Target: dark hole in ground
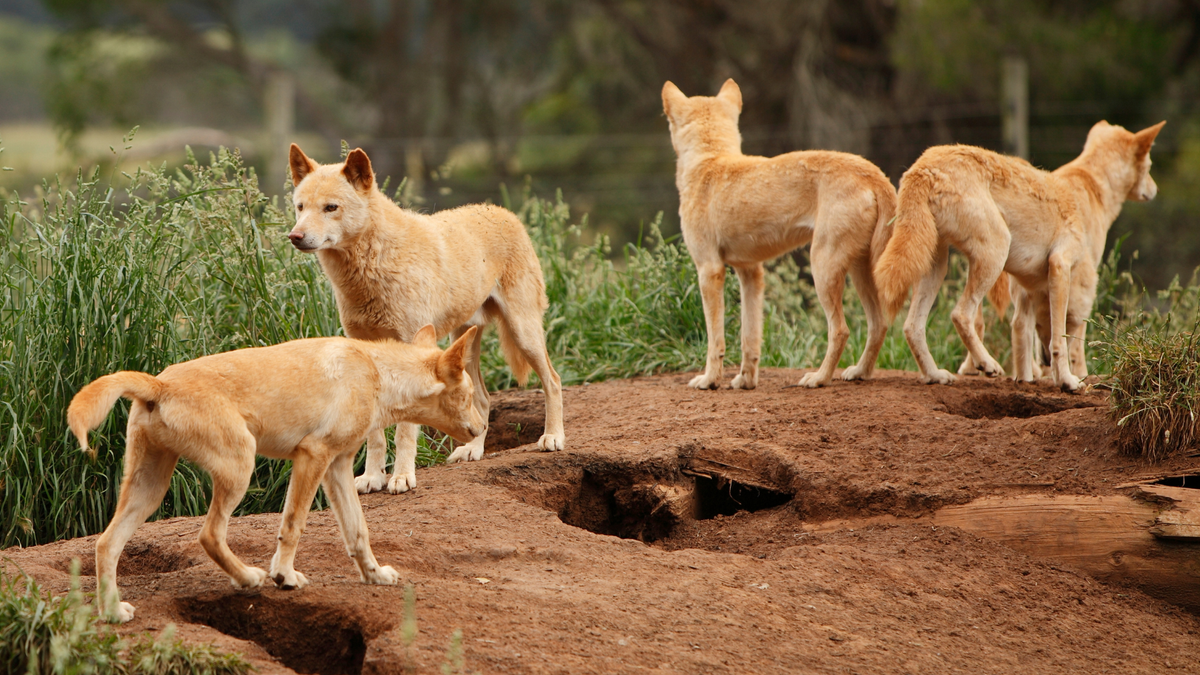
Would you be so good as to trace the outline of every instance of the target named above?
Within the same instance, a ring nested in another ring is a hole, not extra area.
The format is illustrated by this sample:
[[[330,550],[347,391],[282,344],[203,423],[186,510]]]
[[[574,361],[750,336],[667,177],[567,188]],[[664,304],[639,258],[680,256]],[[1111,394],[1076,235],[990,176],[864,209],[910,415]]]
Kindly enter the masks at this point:
[[[198,563],[190,551],[186,550],[184,546],[174,547],[161,547],[148,542],[131,542],[124,548],[118,563],[118,576],[134,576],[154,574],[163,574],[183,570],[193,566]],[[80,575],[90,576],[95,574],[95,559],[93,554],[80,558]],[[64,572],[70,572],[71,559],[64,559],[55,564],[56,568]]]
[[[1200,489],[1200,475],[1184,475],[1182,476],[1167,477],[1154,482],[1153,484],[1183,488]]]
[[[793,495],[764,487],[745,484],[717,475],[713,476],[696,475],[695,480],[695,494],[696,502],[695,517],[699,520],[711,519],[718,515],[732,516],[739,511],[754,512],[779,506],[789,502]]]
[[[651,543],[669,536],[683,514],[679,508],[672,508],[672,500],[687,500],[687,495],[676,488],[659,484],[629,484],[603,478],[589,471],[584,471],[577,493],[563,505],[558,515],[564,523],[596,533]]]
[[[941,401],[949,414],[974,419],[1027,418],[1057,413],[1070,409],[1096,407],[1095,402],[1064,397],[1048,397],[1015,393],[989,393],[969,394],[962,397]]]
[[[366,649],[366,641],[362,628],[356,620],[330,608],[299,603],[290,595],[286,601],[276,601],[265,595],[214,595],[210,597],[180,598],[175,604],[187,622],[207,625],[227,635],[257,643],[286,666],[299,673],[318,675],[358,675],[362,670]]]

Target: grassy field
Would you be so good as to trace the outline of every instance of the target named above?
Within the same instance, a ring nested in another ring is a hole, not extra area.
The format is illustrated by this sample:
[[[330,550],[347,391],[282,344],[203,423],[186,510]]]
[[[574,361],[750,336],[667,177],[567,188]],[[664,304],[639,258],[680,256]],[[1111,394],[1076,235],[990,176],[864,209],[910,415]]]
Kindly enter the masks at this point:
[[[220,351],[340,332],[330,286],[313,257],[295,252],[286,239],[292,213],[261,193],[236,154],[223,152],[206,158],[189,157],[184,169],[86,175],[50,184],[35,203],[6,193],[0,203],[0,255],[4,256],[4,286],[0,317],[0,477],[0,546],[32,544],[98,532],[107,524],[118,494],[124,441],[125,403],[94,435],[96,461],[79,452],[65,425],[65,408],[76,391],[94,378],[121,369],[157,372],[169,364]],[[647,220],[639,242],[613,253],[603,238],[588,234],[586,218],[575,222],[566,204],[523,194],[511,199],[503,197],[524,221],[543,264],[550,303],[546,325],[551,356],[565,384],[701,368],[705,350],[704,324],[694,268],[680,242],[660,237],[657,219]],[[793,258],[784,258],[770,269],[762,365],[769,367],[816,367],[825,349],[825,320],[805,271]],[[183,463],[156,517],[203,514],[210,496],[207,475]],[[240,513],[278,511],[285,494],[289,463],[260,459]],[[927,329],[934,354],[943,367],[956,368],[963,349],[949,322],[950,301],[956,297],[962,270],[955,268]],[[855,362],[865,341],[865,320],[855,294],[849,289],[844,302],[852,334],[841,365]],[[484,375],[493,390],[513,385],[491,330],[484,342]],[[890,331],[878,364],[883,368],[916,369],[898,325]],[[738,362],[737,282],[731,275],[726,285],[729,362]],[[1108,272],[1101,288],[1100,307],[1117,310],[1118,289],[1132,281]],[[1007,325],[991,320],[987,341],[1002,362],[1007,358]],[[448,448],[425,438],[420,462],[440,462]]]

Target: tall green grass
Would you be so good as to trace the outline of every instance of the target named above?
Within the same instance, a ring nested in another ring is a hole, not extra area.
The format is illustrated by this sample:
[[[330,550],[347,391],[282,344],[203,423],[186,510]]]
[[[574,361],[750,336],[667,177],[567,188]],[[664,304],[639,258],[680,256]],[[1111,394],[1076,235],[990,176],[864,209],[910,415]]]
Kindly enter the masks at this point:
[[[0,546],[27,545],[102,531],[115,506],[120,478],[126,408],[123,402],[93,438],[99,457],[94,461],[79,452],[65,425],[65,409],[75,391],[94,378],[123,368],[156,373],[169,364],[228,349],[271,344],[302,337],[339,334],[339,325],[331,290],[314,257],[295,252],[285,237],[293,214],[262,194],[237,154],[223,151],[204,160],[189,156],[185,168],[103,176],[95,173],[46,183],[36,195],[23,199],[9,193],[0,200],[0,257],[4,258],[0,304]],[[567,384],[702,367],[706,337],[694,266],[678,240],[662,238],[657,217],[647,222],[641,240],[613,255],[605,238],[593,236],[561,200],[540,200],[525,191],[512,206],[527,225],[544,269],[550,303],[545,322],[552,359]],[[762,364],[766,366],[816,367],[825,351],[825,319],[799,261],[785,257],[770,269]],[[206,511],[210,490],[207,474],[182,463],[156,517],[200,514]],[[279,511],[286,491],[289,464],[260,458],[240,513]],[[934,354],[946,367],[955,368],[963,350],[951,326],[947,299],[956,299],[960,275],[954,273],[932,315],[928,333]],[[485,335],[484,370],[490,389],[512,386],[512,377],[501,359],[494,330]],[[854,363],[865,341],[865,319],[852,290],[844,299],[852,335],[841,365]],[[729,363],[739,362],[738,288],[732,277],[726,286]],[[892,330],[880,358],[881,368],[915,368],[900,331]],[[445,456],[445,445],[425,438],[420,461],[432,463]],[[1003,356],[1007,347],[1006,329],[996,321],[990,343]]]

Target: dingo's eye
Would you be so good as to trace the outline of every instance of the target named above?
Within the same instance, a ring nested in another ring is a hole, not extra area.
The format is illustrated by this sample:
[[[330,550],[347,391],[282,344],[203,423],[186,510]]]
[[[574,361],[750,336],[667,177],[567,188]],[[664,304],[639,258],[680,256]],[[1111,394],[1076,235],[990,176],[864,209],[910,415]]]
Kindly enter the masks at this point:
[[[297,204],[296,206],[296,210],[299,211],[303,211],[303,204]]]
[[[324,211],[328,213],[329,212],[333,212],[337,210],[338,209],[338,205],[334,204],[328,204],[324,207]]]

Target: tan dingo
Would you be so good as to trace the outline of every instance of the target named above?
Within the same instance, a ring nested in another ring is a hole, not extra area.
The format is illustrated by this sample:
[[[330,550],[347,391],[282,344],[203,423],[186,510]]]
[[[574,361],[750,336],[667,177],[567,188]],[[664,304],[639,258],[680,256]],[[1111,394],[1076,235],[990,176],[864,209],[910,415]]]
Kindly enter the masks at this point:
[[[561,385],[545,347],[543,316],[548,305],[541,268],[525,228],[512,212],[493,205],[473,205],[426,215],[401,209],[378,189],[368,156],[360,149],[353,150],[342,164],[318,166],[293,143],[290,158],[297,223],[288,236],[298,250],[315,253],[333,286],[345,335],[353,338],[410,340],[421,326],[432,323],[439,338],[453,331],[456,338],[470,327],[497,321],[502,350],[516,380],[523,384],[532,368],[540,378],[546,397],[545,430],[537,445],[541,450],[562,450],[565,444]],[[386,441],[383,428],[371,433],[364,473],[354,482],[360,494],[383,489],[385,482],[390,493],[401,493],[416,486],[415,465],[418,427],[406,424],[397,429],[395,470],[389,481],[386,472]],[[476,359],[469,370],[475,384],[475,403],[486,423],[489,411],[489,397]],[[483,434],[454,451],[446,462],[479,460],[483,455],[485,438]],[[475,333],[474,353],[478,353],[481,333]]]
[[[893,234],[875,268],[875,279],[890,317],[898,311],[910,286],[917,283],[904,330],[925,382],[946,384],[955,380],[953,375],[935,365],[924,336],[927,317],[946,273],[949,245],[959,249],[969,261],[969,275],[963,292],[951,315],[975,367],[990,377],[1004,372],[985,348],[972,323],[983,296],[1006,270],[1029,295],[1017,294],[1012,333],[1017,379],[1032,380],[1033,329],[1027,324],[1034,319],[1046,326],[1041,338],[1049,346],[1051,374],[1056,384],[1066,391],[1078,391],[1086,371],[1082,339],[1095,295],[1097,271],[1107,232],[1126,200],[1149,201],[1158,191],[1150,174],[1150,149],[1165,121],[1137,133],[1100,121],[1090,130],[1081,156],[1053,172],[1039,170],[1023,160],[968,146],[939,146],[928,149],[902,177]]]
[[[814,388],[829,383],[849,335],[842,308],[845,277],[849,272],[867,315],[869,340],[858,364],[845,369],[841,377],[847,380],[871,377],[887,327],[871,274],[873,238],[878,236],[880,251],[896,204],[895,190],[879,168],[857,155],[826,151],[794,152],[771,158],[742,155],[738,120],[742,107],[741,91],[732,79],[726,81],[716,97],[686,96],[670,81],[662,89],[663,103],[677,157],[676,181],[680,196],[681,227],[686,246],[697,267],[708,336],[706,371],[688,384],[700,390],[719,387],[725,350],[723,290],[726,264],[733,267],[742,288],[741,371],[732,382],[732,388],[753,389],[757,386],[762,330],[764,262],[811,242],[812,275],[828,324],[827,352],[819,369],[803,376],[800,385]]]
[[[157,376],[128,370],[104,376],[81,389],[68,408],[68,424],[84,451],[90,452],[87,433],[101,424],[119,397],[131,399],[123,480],[116,512],[96,545],[97,594],[101,615],[122,622],[133,619],[134,606],[120,600],[116,579],[117,560],[131,535],[162,502],[178,459],[185,457],[211,474],[214,494],[199,540],[208,554],[241,589],[260,586],[268,576],[282,589],[306,586],[307,579],[293,568],[296,547],[318,485],[323,485],[347,546],[365,583],[394,585],[400,575],[390,566],[379,566],[371,551],[366,524],[353,483],[353,460],[369,431],[403,421],[434,426],[465,442],[484,432],[485,424],[474,404],[472,379],[467,374],[469,347],[478,329],[472,328],[445,352],[438,350],[432,325],[419,332],[412,346],[394,341],[371,342],[337,338],[314,338],[208,356],[169,367]],[[244,565],[226,545],[227,521],[248,487],[257,454],[294,461],[271,571]]]

